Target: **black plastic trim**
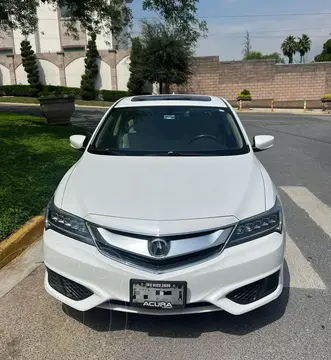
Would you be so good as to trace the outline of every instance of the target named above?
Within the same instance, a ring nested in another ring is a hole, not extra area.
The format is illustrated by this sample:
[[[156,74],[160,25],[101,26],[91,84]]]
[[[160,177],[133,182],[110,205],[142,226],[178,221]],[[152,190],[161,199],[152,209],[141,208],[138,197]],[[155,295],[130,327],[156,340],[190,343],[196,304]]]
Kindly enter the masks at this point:
[[[46,267],[48,276],[48,282],[51,287],[56,291],[66,297],[70,299],[75,301],[79,301],[84,300],[93,295],[93,292],[84,286],[65,277],[64,277],[50,269]]]
[[[277,271],[277,272],[267,277],[250,284],[246,285],[235,290],[228,294],[227,297],[230,300],[236,303],[241,305],[245,305],[250,304],[263,298],[269,295],[274,292],[277,288],[279,284],[279,280],[280,270]]]

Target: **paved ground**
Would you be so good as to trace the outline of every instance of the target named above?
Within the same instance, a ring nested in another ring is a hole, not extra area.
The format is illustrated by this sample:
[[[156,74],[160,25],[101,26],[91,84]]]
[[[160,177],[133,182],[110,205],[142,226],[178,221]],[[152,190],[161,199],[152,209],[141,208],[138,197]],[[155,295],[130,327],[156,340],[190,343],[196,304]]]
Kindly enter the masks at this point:
[[[328,118],[290,115],[241,115],[250,137],[256,134],[270,134],[275,136],[276,143],[274,148],[258,155],[280,189],[286,213],[289,237],[287,252],[286,288],[280,300],[254,312],[238,317],[221,312],[212,314],[162,318],[114,313],[98,310],[81,315],[62,307],[59,303],[48,296],[43,289],[43,264],[38,267],[15,287],[5,295],[20,268],[31,269],[36,267],[27,256],[0,273],[0,359],[64,360],[69,359],[170,359],[174,360],[213,359],[239,360],[246,359],[259,360],[268,359],[312,359],[317,360],[330,359],[331,351],[331,190],[331,123]],[[101,116],[102,112],[78,110],[75,115],[75,122],[87,119],[93,128],[93,118]],[[34,254],[40,252],[42,244],[37,244],[33,250]],[[42,260],[36,256],[33,261]]]

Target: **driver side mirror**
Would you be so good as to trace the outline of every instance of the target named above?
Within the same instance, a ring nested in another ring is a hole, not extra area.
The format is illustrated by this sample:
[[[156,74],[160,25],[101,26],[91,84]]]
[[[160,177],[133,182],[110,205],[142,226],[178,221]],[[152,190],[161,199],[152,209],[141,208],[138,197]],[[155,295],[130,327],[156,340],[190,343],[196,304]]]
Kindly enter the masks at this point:
[[[258,135],[253,138],[253,148],[254,152],[257,152],[266,150],[274,146],[274,137],[270,135]]]
[[[84,151],[87,144],[87,140],[88,140],[86,136],[82,135],[73,135],[71,136],[70,137],[70,145],[75,149],[82,151]]]

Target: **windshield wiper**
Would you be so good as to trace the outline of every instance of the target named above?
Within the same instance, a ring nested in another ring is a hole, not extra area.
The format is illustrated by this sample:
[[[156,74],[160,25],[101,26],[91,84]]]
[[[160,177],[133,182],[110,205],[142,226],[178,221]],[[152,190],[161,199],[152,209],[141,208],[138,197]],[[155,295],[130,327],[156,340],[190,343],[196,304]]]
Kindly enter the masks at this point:
[[[117,155],[124,156],[126,155],[122,152],[115,150],[110,149],[108,148],[106,149],[90,148],[89,149],[90,152],[95,154],[110,155]]]

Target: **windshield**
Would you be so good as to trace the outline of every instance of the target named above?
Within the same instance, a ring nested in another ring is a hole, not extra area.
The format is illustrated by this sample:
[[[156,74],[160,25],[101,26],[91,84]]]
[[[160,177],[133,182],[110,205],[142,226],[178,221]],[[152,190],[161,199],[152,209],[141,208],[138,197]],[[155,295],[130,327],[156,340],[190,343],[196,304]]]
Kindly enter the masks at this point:
[[[109,155],[154,156],[220,156],[244,154],[250,152],[249,147],[246,143],[235,119],[228,108],[184,106],[141,106],[143,107],[119,108],[114,108],[103,123],[98,132],[88,151],[93,153]]]

